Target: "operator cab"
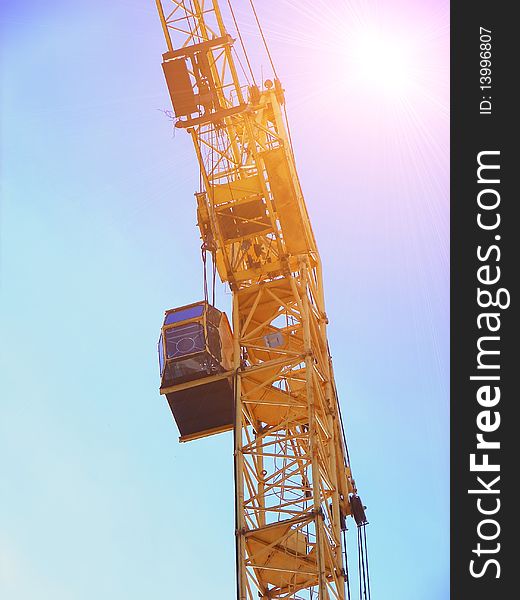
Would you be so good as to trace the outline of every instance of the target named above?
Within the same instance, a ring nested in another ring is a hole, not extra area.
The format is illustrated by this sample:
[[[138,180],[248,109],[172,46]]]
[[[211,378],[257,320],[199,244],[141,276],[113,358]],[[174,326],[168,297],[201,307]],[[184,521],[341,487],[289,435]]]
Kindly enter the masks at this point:
[[[233,340],[230,325],[225,314],[206,302],[203,301],[166,311],[158,346],[159,361],[161,380],[160,392],[166,396],[181,435],[181,441],[186,441],[232,429],[234,422],[232,374],[233,358]]]

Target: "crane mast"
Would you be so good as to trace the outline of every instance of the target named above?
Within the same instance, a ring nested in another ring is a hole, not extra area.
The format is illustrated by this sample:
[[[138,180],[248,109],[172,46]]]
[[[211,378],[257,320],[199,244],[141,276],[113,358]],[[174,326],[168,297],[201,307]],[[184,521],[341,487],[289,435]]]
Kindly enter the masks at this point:
[[[175,126],[190,134],[200,168],[201,186],[196,194],[198,223],[204,248],[212,253],[219,276],[232,290],[232,363],[224,370],[186,384],[161,388],[162,394],[226,380],[232,389],[234,422],[180,438],[184,441],[233,428],[234,436],[237,593],[238,600],[292,598],[345,599],[346,574],[343,538],[347,516],[352,515],[359,526],[366,522],[351,473],[328,345],[321,262],[299,181],[284,111],[284,91],[277,78],[258,85],[239,76],[240,57],[227,30],[217,0],[156,1],[168,50],[163,55],[163,67],[175,114]]]

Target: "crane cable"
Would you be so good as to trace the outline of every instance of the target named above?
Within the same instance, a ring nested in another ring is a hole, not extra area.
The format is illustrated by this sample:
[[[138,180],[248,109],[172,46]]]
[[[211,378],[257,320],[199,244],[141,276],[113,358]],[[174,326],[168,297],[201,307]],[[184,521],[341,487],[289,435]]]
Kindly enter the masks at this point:
[[[231,2],[231,0],[226,0],[237,32],[242,49],[253,83],[256,87],[256,82],[253,70],[251,65],[249,59],[242,36],[235,15]],[[240,60],[237,53],[237,56],[240,64]],[[242,68],[245,75],[245,70]]]
[[[347,541],[346,536],[346,529],[343,529],[342,533],[343,539],[343,546],[345,565],[345,577],[347,592],[347,600],[351,600],[350,579],[349,569],[348,562]]]
[[[265,37],[259,19],[258,15],[255,8],[253,0],[249,0],[260,34],[273,72],[274,76],[278,79],[278,77],[276,69]]]
[[[368,551],[366,537],[366,523],[358,526],[358,563],[359,585],[359,596],[360,600],[371,600],[371,594],[368,563]]]
[[[213,238],[205,235],[201,248],[201,253],[203,265],[203,280],[204,302],[209,303],[208,285],[207,276],[207,252],[211,252],[212,262],[212,300],[211,305],[215,307],[216,297],[216,247]],[[214,148],[215,143],[212,131],[210,142],[210,153],[208,157],[208,169],[211,164],[211,173],[213,173],[215,166]],[[199,188],[202,192],[203,182],[202,171],[199,169]],[[206,190],[206,193],[213,197],[213,188],[210,190]],[[210,205],[214,206],[213,198]]]
[[[262,40],[275,78],[279,81],[279,77],[270,52],[269,47],[262,28],[253,0],[249,0],[259,31]],[[283,109],[288,136],[289,142],[290,150],[293,160],[295,160],[294,150],[291,131],[287,113],[286,103],[283,101]],[[299,178],[297,174],[296,175],[299,183]]]

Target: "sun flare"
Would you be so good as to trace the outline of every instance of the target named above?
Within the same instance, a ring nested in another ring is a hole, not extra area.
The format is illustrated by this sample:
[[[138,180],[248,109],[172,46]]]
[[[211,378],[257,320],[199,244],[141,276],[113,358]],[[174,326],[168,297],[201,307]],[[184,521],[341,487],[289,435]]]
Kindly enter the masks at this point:
[[[414,62],[416,53],[409,39],[401,37],[377,27],[364,27],[352,32],[348,37],[343,49],[344,67],[353,86],[357,87],[359,92],[366,92],[372,94],[381,94],[389,98],[398,98],[407,95],[413,87],[416,73]]]

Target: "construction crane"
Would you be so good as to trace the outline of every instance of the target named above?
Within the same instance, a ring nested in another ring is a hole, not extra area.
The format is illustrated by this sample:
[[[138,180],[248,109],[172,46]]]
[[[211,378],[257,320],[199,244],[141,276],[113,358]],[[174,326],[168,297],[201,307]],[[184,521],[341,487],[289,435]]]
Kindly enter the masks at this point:
[[[167,46],[162,65],[172,103],[175,126],[191,135],[200,170],[200,189],[195,193],[203,257],[211,256],[214,269],[232,292],[232,328],[225,315],[209,302],[206,274],[204,301],[166,311],[159,344],[161,391],[166,396],[184,442],[230,430],[234,435],[237,598],[241,600],[272,599],[345,599],[350,592],[347,570],[345,534],[348,516],[353,516],[358,529],[358,541],[365,551],[359,557],[361,590],[367,599],[366,516],[352,476],[326,333],[327,324],[320,257],[299,182],[286,116],[284,92],[266,46],[274,77],[257,84],[230,1],[226,10],[236,29],[240,44],[227,32],[219,3],[215,0],[155,0]],[[253,16],[261,27],[252,1]]]

